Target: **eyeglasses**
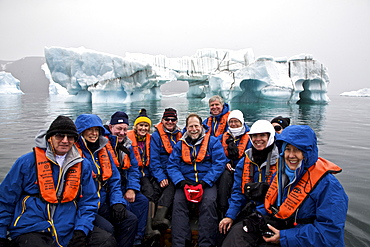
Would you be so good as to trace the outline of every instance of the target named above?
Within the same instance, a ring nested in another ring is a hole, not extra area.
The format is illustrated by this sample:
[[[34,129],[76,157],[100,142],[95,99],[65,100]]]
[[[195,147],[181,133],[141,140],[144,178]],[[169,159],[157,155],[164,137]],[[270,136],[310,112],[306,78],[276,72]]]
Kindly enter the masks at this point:
[[[164,118],[165,121],[170,122],[168,121],[176,122],[177,120],[177,118]]]
[[[65,140],[64,139],[67,135],[67,138],[69,142],[76,141],[77,137],[76,135],[70,134],[64,134],[58,133],[54,135],[56,140],[59,141]]]
[[[275,131],[279,131],[283,128],[279,125],[275,125],[274,127]]]

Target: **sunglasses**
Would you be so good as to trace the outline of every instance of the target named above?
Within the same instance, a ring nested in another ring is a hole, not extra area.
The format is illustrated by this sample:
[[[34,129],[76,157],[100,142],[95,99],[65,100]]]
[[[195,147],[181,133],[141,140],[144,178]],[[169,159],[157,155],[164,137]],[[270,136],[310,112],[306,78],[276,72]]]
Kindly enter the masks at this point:
[[[170,122],[168,121],[175,122],[177,121],[177,118],[164,118],[165,121]]]
[[[77,137],[76,135],[70,134],[64,134],[58,133],[54,135],[56,140],[59,141],[65,140],[64,139],[66,136],[69,142],[76,141]]]
[[[274,127],[275,131],[279,131],[283,128],[279,125],[275,125]]]

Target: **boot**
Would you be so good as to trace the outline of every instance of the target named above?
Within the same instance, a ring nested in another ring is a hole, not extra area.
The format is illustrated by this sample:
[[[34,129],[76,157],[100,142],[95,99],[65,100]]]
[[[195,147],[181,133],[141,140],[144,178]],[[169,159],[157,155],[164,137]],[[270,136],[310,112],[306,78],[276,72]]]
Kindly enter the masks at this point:
[[[156,244],[159,243],[161,233],[157,230],[153,230],[152,227],[152,221],[154,213],[155,207],[155,206],[154,202],[150,201],[149,204],[148,216],[147,220],[145,236],[145,240],[144,241],[146,246],[151,246]]]
[[[158,229],[161,231],[168,229],[170,224],[170,221],[164,217],[167,215],[168,209],[167,207],[162,206],[158,206],[155,216],[153,219],[153,223],[152,225],[154,229]]]

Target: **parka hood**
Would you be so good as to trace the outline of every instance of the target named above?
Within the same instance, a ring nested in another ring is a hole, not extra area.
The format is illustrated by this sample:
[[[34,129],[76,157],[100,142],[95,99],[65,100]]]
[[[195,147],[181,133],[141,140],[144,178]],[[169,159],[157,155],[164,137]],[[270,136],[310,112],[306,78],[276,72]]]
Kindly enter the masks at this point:
[[[47,148],[48,143],[46,139],[46,136],[47,130],[45,129],[41,130],[40,129],[38,133],[35,137],[35,146],[41,148],[45,148],[43,149]]]
[[[75,122],[75,124],[77,128],[78,133],[80,134],[87,129],[93,127],[99,127],[101,131],[101,135],[105,135],[109,134],[109,131],[106,130],[103,125],[102,121],[97,115],[93,114],[82,114],[78,116]]]
[[[304,161],[302,165],[307,168],[313,165],[318,159],[318,151],[316,134],[309,126],[305,125],[291,125],[284,129],[280,135],[276,135],[276,141],[279,147],[285,148],[286,144],[290,144],[296,147],[303,152],[304,157]],[[282,150],[282,156],[284,150]]]

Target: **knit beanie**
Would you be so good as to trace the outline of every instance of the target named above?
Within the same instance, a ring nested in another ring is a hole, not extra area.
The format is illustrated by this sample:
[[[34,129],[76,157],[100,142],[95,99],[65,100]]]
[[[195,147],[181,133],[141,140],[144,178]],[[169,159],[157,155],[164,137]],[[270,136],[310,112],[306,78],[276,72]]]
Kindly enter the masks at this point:
[[[163,117],[161,118],[165,118],[172,117],[177,119],[177,111],[175,109],[171,108],[166,108],[163,114]]]
[[[60,115],[52,122],[46,134],[46,141],[50,137],[58,133],[63,134],[71,134],[76,136],[76,140],[78,136],[78,133],[75,125],[73,121],[68,117]]]
[[[146,109],[141,109],[139,115],[136,119],[134,123],[134,127],[135,126],[139,123],[143,122],[148,123],[151,127],[151,121],[147,115],[146,113]]]
[[[112,125],[125,123],[125,124],[129,125],[128,115],[124,112],[122,111],[118,111],[114,113],[111,117],[110,124]]]
[[[271,124],[274,123],[278,123],[283,129],[290,125],[290,118],[283,118],[282,116],[278,116],[271,120]]]
[[[244,118],[243,113],[239,110],[235,110],[231,111],[228,117],[228,121],[229,123],[230,119],[234,118],[239,120],[242,124],[243,126],[244,124]]]

